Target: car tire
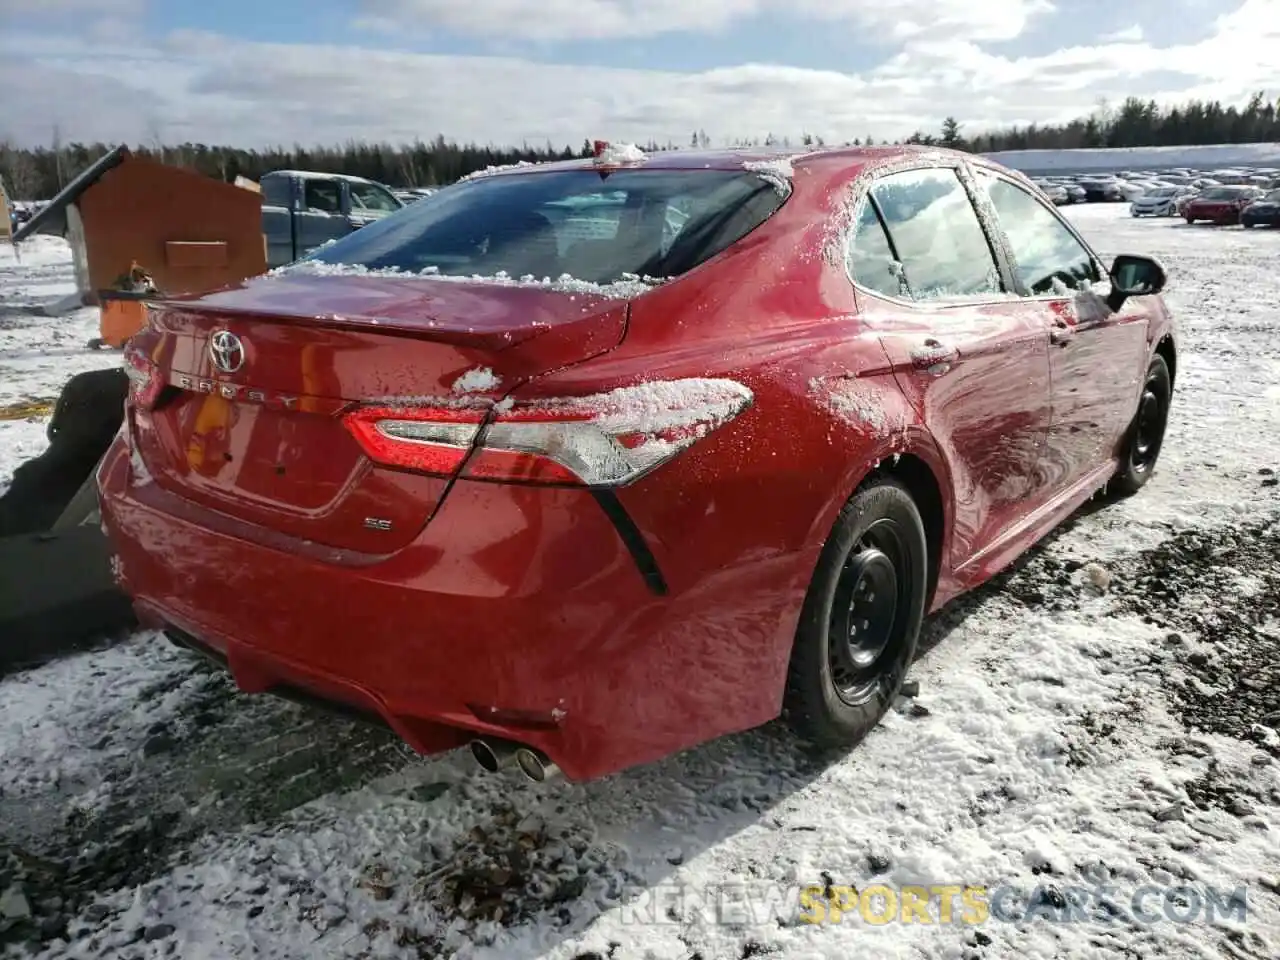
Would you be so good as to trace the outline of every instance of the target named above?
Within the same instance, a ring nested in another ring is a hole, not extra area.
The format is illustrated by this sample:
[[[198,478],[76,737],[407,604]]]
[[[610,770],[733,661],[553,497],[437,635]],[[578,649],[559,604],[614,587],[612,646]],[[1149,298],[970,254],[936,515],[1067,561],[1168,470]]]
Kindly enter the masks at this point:
[[[1121,497],[1134,494],[1148,482],[1154,471],[1166,431],[1172,396],[1172,381],[1167,364],[1163,357],[1158,354],[1152,358],[1147,371],[1137,409],[1126,433],[1121,463],[1111,485],[1112,492]]]
[[[928,590],[928,549],[922,518],[908,490],[895,480],[882,478],[866,483],[842,509],[820,556],[804,604],[789,666],[783,713],[789,725],[801,737],[821,749],[847,749],[854,746],[879,723],[897,695],[914,657]]]

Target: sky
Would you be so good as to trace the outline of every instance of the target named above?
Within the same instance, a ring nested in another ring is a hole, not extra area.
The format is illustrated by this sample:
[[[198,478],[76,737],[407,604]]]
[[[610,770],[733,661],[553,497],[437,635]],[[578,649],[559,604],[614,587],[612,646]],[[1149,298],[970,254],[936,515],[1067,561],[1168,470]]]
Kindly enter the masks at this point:
[[[935,132],[949,114],[970,134],[1017,124],[1068,120],[1133,95],[1169,102],[1209,97],[1242,104],[1256,89],[1280,98],[1280,0],[0,0],[0,138],[30,145],[62,141],[153,143],[205,142],[251,147],[365,140],[404,142],[435,137],[492,144],[580,145],[585,138],[684,144],[701,128],[715,144],[742,137],[818,135],[828,142],[903,137],[918,129]]]

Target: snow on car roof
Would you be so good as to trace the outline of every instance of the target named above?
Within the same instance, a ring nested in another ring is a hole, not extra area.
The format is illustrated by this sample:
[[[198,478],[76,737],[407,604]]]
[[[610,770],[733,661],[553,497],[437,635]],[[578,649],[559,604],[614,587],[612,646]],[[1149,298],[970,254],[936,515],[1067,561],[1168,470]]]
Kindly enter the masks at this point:
[[[914,153],[942,153],[941,148],[910,145],[893,145],[873,147],[753,147],[701,150],[685,149],[658,151],[645,154],[644,169],[698,169],[731,170],[787,162],[794,167],[800,167],[810,162],[830,159],[856,163],[870,163]],[[493,167],[484,176],[502,176],[525,173],[599,169],[600,163],[595,157],[559,161],[517,164],[507,167]],[[639,163],[618,163],[619,168],[641,167]]]
[[[361,177],[347,174],[285,169],[283,170],[274,170],[262,175],[262,179],[269,177],[286,176],[304,179],[329,179],[344,180],[349,182],[368,183],[372,184],[377,182]]]

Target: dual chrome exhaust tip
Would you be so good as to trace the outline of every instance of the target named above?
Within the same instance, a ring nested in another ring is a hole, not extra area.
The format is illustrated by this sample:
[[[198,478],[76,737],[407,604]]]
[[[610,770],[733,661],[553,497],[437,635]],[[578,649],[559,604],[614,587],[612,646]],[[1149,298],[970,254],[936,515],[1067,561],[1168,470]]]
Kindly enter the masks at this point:
[[[495,773],[514,765],[532,782],[543,783],[556,778],[560,772],[558,767],[540,750],[513,742],[494,738],[478,738],[470,742],[470,749],[473,757],[483,770],[490,773]]]

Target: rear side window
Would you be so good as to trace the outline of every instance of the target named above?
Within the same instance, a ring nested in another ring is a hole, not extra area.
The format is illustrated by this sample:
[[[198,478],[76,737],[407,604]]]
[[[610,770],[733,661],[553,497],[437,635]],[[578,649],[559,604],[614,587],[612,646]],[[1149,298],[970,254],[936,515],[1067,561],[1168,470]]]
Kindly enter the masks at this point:
[[[591,170],[499,174],[458,184],[439,191],[429,204],[414,204],[313,253],[308,259],[417,273],[426,272],[457,276],[568,277],[598,283],[612,283],[630,275],[659,279],[677,276],[724,250],[766,220],[784,200],[765,179],[744,171],[704,170],[623,170],[604,175]]]
[[[341,213],[341,190],[337,181],[317,179],[309,179],[304,181],[303,192],[303,199],[304,207],[310,211],[326,213]]]
[[[849,245],[847,265],[850,274],[857,283],[866,289],[892,297],[910,297],[903,280],[903,266],[898,262],[881,222],[871,202],[864,202]]]
[[[925,301],[978,298],[1001,293],[1002,286],[994,255],[971,201],[954,169],[931,168],[889,175],[875,182],[870,190],[883,219],[913,299]]]
[[[982,170],[978,177],[985,186],[1015,260],[1015,271],[1022,284],[1034,295],[1054,294],[1059,287],[1075,290],[1085,289],[1100,279],[1100,272],[1093,257],[1060,219],[1027,191],[1008,181]]]

